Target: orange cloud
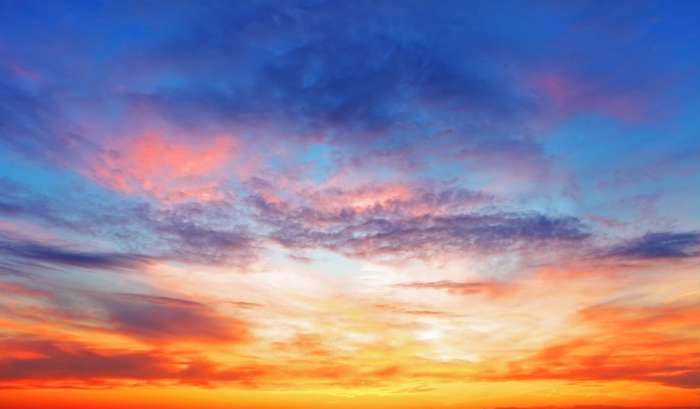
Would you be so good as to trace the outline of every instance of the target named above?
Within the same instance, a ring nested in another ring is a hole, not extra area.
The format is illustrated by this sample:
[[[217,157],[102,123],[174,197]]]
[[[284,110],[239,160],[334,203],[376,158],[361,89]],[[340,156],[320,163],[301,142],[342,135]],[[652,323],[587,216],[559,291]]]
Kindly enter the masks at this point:
[[[547,379],[603,381],[610,380],[622,380],[655,382],[674,387],[687,388],[700,388],[700,319],[700,311],[697,305],[643,307],[623,306],[600,306],[583,309],[578,316],[578,324],[590,328],[588,334],[551,344],[528,358],[509,363],[507,373],[487,378],[494,379],[526,380]]]
[[[415,289],[423,289],[444,290],[451,293],[464,295],[485,294],[493,297],[504,294],[506,292],[513,289],[512,285],[507,284],[494,281],[484,282],[459,282],[444,280],[432,282],[417,282],[403,283],[398,285],[399,287]]]
[[[0,359],[0,389],[36,387],[67,388],[115,387],[121,385],[132,385],[157,381],[173,384],[183,384],[202,385],[213,381],[251,385],[257,379],[267,374],[267,369],[255,365],[223,366],[214,364],[200,354],[174,355],[165,351],[153,350],[101,349],[80,343],[28,337],[0,338],[0,347],[6,352]]]

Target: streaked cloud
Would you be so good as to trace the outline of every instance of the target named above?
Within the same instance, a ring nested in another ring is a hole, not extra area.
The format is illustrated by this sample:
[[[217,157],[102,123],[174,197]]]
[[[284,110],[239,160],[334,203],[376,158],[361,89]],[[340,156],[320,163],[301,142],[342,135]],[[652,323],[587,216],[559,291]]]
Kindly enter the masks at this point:
[[[640,259],[688,258],[700,255],[700,234],[693,232],[656,232],[654,233],[648,233],[638,238],[627,241],[612,248],[608,253],[609,256],[623,258]]]

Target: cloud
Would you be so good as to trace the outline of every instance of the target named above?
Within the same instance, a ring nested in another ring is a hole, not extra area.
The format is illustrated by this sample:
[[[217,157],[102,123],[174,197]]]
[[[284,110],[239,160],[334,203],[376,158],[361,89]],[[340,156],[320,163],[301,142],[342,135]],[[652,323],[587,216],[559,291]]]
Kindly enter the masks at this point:
[[[542,245],[557,245],[580,242],[588,238],[590,234],[582,222],[572,217],[552,217],[535,213],[484,212],[435,214],[430,213],[417,216],[406,214],[396,207],[386,207],[378,205],[374,212],[360,213],[350,208],[332,212],[306,207],[295,207],[282,203],[271,203],[258,196],[254,203],[258,210],[258,219],[274,228],[271,238],[290,248],[324,248],[359,257],[406,256],[420,257],[438,253],[471,251],[490,252],[508,250],[515,251],[536,242]]]
[[[630,259],[664,259],[687,258],[700,256],[700,233],[694,232],[657,232],[653,233],[648,233],[638,238],[627,241],[615,246],[606,253],[607,256],[612,257]]]
[[[148,229],[154,233],[158,243],[156,247],[162,248],[162,257],[204,264],[231,264],[241,266],[247,265],[256,259],[256,253],[257,237],[230,217],[236,212],[231,206],[225,203],[215,203],[209,204],[191,203],[165,209],[145,209],[137,215],[139,222]]]
[[[316,210],[318,215],[325,214],[330,216],[351,215],[370,217],[418,216],[428,214],[447,214],[462,210],[470,210],[483,207],[493,203],[494,197],[486,193],[457,188],[431,189],[416,184],[402,183],[393,183],[375,184],[369,183],[353,188],[331,187],[314,191],[303,192],[311,207]]]
[[[478,17],[455,10],[462,23],[420,4],[399,8],[390,4],[360,4],[352,8],[341,6],[289,4],[259,4],[244,9],[222,6],[188,10],[188,20],[177,35],[126,56],[122,71],[124,89],[115,98],[126,110],[183,128],[191,133],[207,127],[234,129],[242,148],[273,168],[280,162],[270,151],[299,151],[307,144],[322,143],[338,150],[338,156],[356,161],[383,152],[386,158],[399,151],[395,162],[431,166],[434,158],[456,159],[471,169],[487,167],[495,173],[517,174],[520,179],[542,173],[549,161],[527,122],[536,113],[537,103],[505,67],[513,65],[516,51],[483,28],[470,30],[464,20],[480,25]],[[131,77],[140,73],[158,85],[140,86]],[[432,34],[421,38],[415,36],[415,26],[421,26]],[[338,19],[353,20],[352,29],[337,26]],[[506,172],[501,167],[518,163],[518,172]],[[118,182],[124,175],[114,175],[106,179]],[[436,20],[426,25],[426,14]]]
[[[218,185],[220,179],[215,172],[222,171],[222,167],[234,157],[236,141],[232,138],[220,136],[204,142],[180,142],[168,138],[159,132],[151,131],[140,136],[117,141],[110,146],[105,147],[103,153],[95,157],[88,174],[99,182],[124,193],[145,193],[167,202],[223,200],[224,196]]]
[[[256,236],[248,232],[243,218],[239,221],[231,217],[240,213],[230,201],[176,202],[164,207],[140,200],[130,201],[116,200],[112,197],[98,196],[78,190],[75,194],[68,194],[61,196],[47,195],[7,179],[0,179],[0,188],[5,187],[5,195],[0,200],[0,214],[40,223],[55,229],[102,241],[107,240],[121,247],[123,251],[89,254],[85,251],[81,260],[81,252],[72,252],[59,246],[36,242],[22,244],[23,239],[6,237],[5,243],[6,251],[14,250],[29,255],[53,257],[55,261],[69,262],[87,264],[92,260],[96,265],[100,260],[107,263],[112,256],[116,268],[119,259],[125,267],[130,258],[137,266],[139,260],[145,262],[149,259],[168,259],[208,264],[228,263],[243,267],[256,259]]]
[[[494,40],[479,32],[456,41],[452,36],[436,36],[420,40],[411,38],[410,31],[430,10],[420,5],[399,9],[389,4],[373,4],[369,14],[367,4],[352,8],[341,5],[330,7],[307,6],[289,3],[256,5],[245,10],[219,6],[216,13],[194,13],[190,26],[177,37],[151,50],[146,61],[134,61],[135,65],[189,77],[187,86],[163,87],[160,91],[140,94],[162,108],[175,120],[192,117],[194,112],[223,120],[270,122],[289,125],[299,131],[342,129],[359,133],[381,132],[411,119],[409,113],[418,104],[438,104],[458,110],[465,110],[512,118],[520,108],[520,101],[505,83],[489,76],[487,70],[470,70],[464,60],[475,59],[494,48]],[[234,72],[241,80],[232,80],[226,88],[204,86],[207,76],[231,76]],[[329,132],[328,137],[354,144],[351,134]],[[355,21],[351,29],[335,24],[340,16]],[[258,38],[257,45],[234,41],[251,37]],[[362,32],[375,33],[372,43],[367,41]],[[405,15],[405,21],[392,18],[396,12]],[[433,15],[437,19],[445,20],[445,16]],[[387,26],[388,20],[394,27],[390,30]],[[449,52],[458,47],[459,53]]]
[[[481,294],[492,296],[500,295],[505,291],[509,289],[509,285],[505,283],[493,282],[458,282],[446,280],[440,280],[442,281],[422,282],[413,282],[397,284],[399,287],[415,289],[426,289],[445,290],[451,293],[464,295]]]
[[[79,151],[78,147],[84,148],[89,145],[83,137],[74,131],[74,127],[58,108],[54,97],[48,93],[34,92],[0,81],[0,143],[32,159],[39,159],[54,164],[64,164],[71,161],[65,156],[71,156],[73,161],[77,158]]]
[[[133,269],[144,266],[150,260],[146,257],[133,254],[74,250],[9,236],[0,232],[0,253],[13,259],[17,259],[19,264],[34,263],[52,266],[67,266],[91,269],[104,269],[108,270]]]
[[[582,309],[577,318],[592,330],[588,335],[576,337],[547,346],[535,354],[525,359],[508,363],[508,371],[502,374],[485,375],[484,379],[513,380],[554,379],[586,381],[624,380],[654,382],[678,388],[700,388],[700,357],[697,353],[700,344],[697,339],[686,335],[689,328],[698,328],[700,324],[698,305],[694,304],[679,305],[663,305],[642,307],[615,305],[601,305]]]
[[[40,221],[64,227],[69,225],[70,221],[55,208],[55,201],[43,194],[36,192],[24,185],[8,178],[4,177],[0,177],[0,189],[3,193],[0,199],[0,215],[5,217],[20,218]]]
[[[27,380],[46,380],[81,379],[88,384],[90,380],[107,378],[140,379],[175,378],[178,372],[176,365],[158,353],[148,352],[131,352],[125,351],[99,352],[78,344],[63,344],[48,340],[36,339],[22,339],[4,338],[0,342],[6,352],[0,362],[0,380],[6,381]]]
[[[265,367],[251,366],[221,366],[199,355],[182,356],[174,357],[168,353],[156,350],[136,351],[113,349],[99,349],[79,343],[38,338],[18,337],[0,337],[0,344],[4,352],[0,360],[0,387],[53,387],[86,388],[117,384],[121,381],[136,381],[145,384],[154,381],[200,385],[212,382],[235,383],[243,385],[252,385],[268,372]]]
[[[544,97],[547,105],[560,115],[569,116],[594,113],[619,119],[631,123],[652,121],[658,113],[654,109],[654,102],[660,92],[661,83],[657,81],[653,86],[615,88],[610,84],[603,82],[598,78],[571,78],[571,73],[566,74],[558,73],[544,73],[534,75],[531,81],[538,94]]]
[[[381,304],[375,304],[372,306],[380,311],[398,314],[406,314],[410,316],[442,317],[447,317],[453,314],[448,312],[432,309],[427,309],[419,307],[411,306],[400,304],[395,304],[383,303]]]
[[[4,282],[0,282],[0,288],[4,293],[8,294],[12,297],[22,297],[43,299],[51,297],[51,293],[47,291],[31,287],[16,283]]]
[[[28,281],[0,282],[0,290],[5,290],[9,295],[0,301],[0,316],[10,322],[22,320],[44,323],[49,316],[53,323],[62,327],[98,329],[101,333],[127,337],[146,344],[173,345],[184,343],[235,345],[251,341],[251,336],[248,323],[232,315],[222,313],[212,305],[167,294],[119,293],[89,289],[71,288],[62,283],[57,285],[55,281],[41,276],[33,276]],[[227,304],[236,307],[236,311],[259,307],[258,303],[234,302]]]
[[[170,343],[188,341],[216,343],[240,343],[247,339],[249,335],[247,325],[241,320],[231,317],[222,316],[209,306],[198,302],[177,298],[128,293],[98,294],[95,298],[101,308],[105,309],[107,313],[106,323],[114,327],[116,332],[151,342]]]

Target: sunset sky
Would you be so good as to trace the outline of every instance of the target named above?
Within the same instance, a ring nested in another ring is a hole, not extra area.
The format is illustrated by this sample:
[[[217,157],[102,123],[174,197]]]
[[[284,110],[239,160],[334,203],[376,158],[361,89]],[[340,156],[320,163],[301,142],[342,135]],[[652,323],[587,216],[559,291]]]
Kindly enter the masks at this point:
[[[700,408],[700,1],[508,1],[414,1],[0,0],[0,409],[291,409]]]

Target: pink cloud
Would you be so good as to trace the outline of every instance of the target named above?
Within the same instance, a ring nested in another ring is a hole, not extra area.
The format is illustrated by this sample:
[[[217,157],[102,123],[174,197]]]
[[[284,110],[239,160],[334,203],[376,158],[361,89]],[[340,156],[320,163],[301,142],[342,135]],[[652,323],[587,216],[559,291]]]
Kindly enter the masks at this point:
[[[220,136],[199,144],[180,142],[165,136],[159,132],[152,131],[110,147],[95,159],[89,174],[104,185],[124,193],[144,193],[166,202],[178,202],[192,200],[212,201],[222,199],[224,195],[220,188],[222,178],[221,171],[236,155],[237,142],[230,137]]]
[[[338,211],[344,209],[350,209],[359,213],[364,213],[373,209],[390,207],[397,204],[406,202],[414,199],[417,195],[415,188],[407,184],[395,183],[385,183],[387,184],[372,185],[348,190],[332,188],[312,195],[315,207],[329,211]]]

